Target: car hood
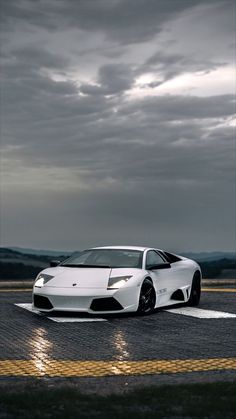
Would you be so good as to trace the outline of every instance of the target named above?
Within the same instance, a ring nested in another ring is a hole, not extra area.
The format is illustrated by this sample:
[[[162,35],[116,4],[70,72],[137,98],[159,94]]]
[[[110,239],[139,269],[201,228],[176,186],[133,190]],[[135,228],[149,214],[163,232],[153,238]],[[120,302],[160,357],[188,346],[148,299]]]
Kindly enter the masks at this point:
[[[107,289],[108,281],[110,277],[120,276],[125,275],[133,275],[138,273],[139,269],[117,268],[75,268],[59,266],[54,268],[48,268],[41,273],[43,273],[54,276],[49,282],[44,285],[45,288],[51,287],[64,288],[102,288]]]
[[[44,272],[50,275],[56,275],[49,282],[45,284],[45,287],[70,288],[70,287],[77,288],[106,288],[108,283],[109,278],[111,269],[109,268],[79,268],[61,267],[55,268],[55,272],[48,272]]]

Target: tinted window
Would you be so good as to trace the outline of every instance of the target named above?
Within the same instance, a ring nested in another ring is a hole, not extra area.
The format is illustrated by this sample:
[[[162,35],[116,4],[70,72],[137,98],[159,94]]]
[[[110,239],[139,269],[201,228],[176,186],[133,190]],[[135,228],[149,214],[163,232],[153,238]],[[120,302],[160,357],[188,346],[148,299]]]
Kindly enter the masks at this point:
[[[161,256],[165,262],[170,262],[169,258],[167,256],[164,251],[160,251],[158,248],[157,253],[161,255]]]
[[[142,258],[143,252],[135,250],[117,249],[90,249],[84,251],[77,255],[73,255],[68,259],[64,261],[61,265],[64,266],[82,266],[82,267],[87,265],[93,267],[106,266],[112,268],[118,267],[123,268],[142,268]]]
[[[147,252],[146,261],[146,269],[150,269],[148,268],[151,267],[151,266],[164,263],[164,261],[159,254],[152,250],[151,250]]]
[[[182,259],[177,256],[171,253],[167,252],[163,252],[165,255],[167,259],[170,263],[172,263],[176,262],[181,261],[181,260]]]

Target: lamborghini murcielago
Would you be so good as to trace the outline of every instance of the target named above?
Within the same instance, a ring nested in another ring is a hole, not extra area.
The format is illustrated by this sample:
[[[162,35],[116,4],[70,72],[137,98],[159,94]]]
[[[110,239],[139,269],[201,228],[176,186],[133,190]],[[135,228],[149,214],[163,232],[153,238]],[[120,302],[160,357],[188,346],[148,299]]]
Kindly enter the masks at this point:
[[[149,314],[156,308],[180,304],[195,306],[199,303],[201,291],[201,270],[198,264],[193,260],[158,249],[153,248],[128,246],[108,246],[88,249],[73,255],[57,265],[43,270],[36,278],[33,290],[33,307],[42,312],[60,311],[81,312],[105,314],[111,313],[134,312],[141,314]]]

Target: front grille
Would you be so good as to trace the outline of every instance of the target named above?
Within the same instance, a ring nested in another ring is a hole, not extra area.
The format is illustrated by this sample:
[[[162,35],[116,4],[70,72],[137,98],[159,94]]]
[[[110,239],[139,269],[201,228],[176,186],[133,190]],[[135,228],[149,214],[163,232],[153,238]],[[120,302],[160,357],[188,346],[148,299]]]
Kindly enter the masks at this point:
[[[47,297],[36,295],[34,295],[34,306],[40,309],[52,309],[53,307],[53,306]]]
[[[114,298],[112,297],[108,297],[110,298],[102,298],[94,299],[91,304],[90,309],[94,311],[118,311],[123,309],[122,305]]]

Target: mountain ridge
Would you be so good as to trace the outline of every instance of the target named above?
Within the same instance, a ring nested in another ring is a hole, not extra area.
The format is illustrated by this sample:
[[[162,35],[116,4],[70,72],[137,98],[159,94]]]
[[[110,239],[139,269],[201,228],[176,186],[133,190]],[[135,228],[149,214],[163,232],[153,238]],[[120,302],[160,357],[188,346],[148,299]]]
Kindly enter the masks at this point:
[[[230,251],[232,252],[219,251],[197,252],[177,252],[173,251],[173,253],[176,253],[186,257],[198,260],[205,261],[217,260],[226,258],[235,259],[236,257],[236,252]],[[0,247],[0,250],[3,249],[17,252],[23,254],[30,255],[47,256],[51,256],[55,257],[60,256],[69,256],[76,251],[62,251],[43,249],[24,248],[15,246],[9,247]],[[80,249],[75,250],[78,251]]]

